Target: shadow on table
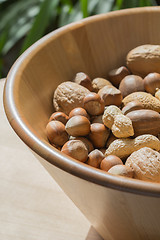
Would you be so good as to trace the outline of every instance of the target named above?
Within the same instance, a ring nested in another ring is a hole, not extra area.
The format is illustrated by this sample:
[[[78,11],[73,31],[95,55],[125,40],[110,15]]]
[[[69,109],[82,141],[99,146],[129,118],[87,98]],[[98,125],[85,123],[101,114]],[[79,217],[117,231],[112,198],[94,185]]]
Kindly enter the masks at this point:
[[[94,227],[91,226],[89,230],[88,234],[85,240],[103,240],[103,239],[97,232],[94,228]]]

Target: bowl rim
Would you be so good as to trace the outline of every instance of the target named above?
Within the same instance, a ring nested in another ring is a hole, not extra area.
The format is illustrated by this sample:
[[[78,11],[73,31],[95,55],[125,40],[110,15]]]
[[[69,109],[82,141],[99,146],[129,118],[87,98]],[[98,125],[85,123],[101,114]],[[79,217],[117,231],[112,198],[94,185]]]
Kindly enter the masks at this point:
[[[80,25],[84,25],[87,23],[97,21],[106,18],[135,14],[135,15],[144,13],[149,12],[160,12],[160,7],[142,7],[140,8],[135,8],[115,11],[103,14],[95,15],[67,25],[56,30],[48,34],[39,40],[30,47],[16,60],[8,74],[5,84],[3,98],[4,106],[7,117],[10,124],[16,133],[27,146],[37,154],[41,157],[57,167],[67,172],[80,178],[99,185],[118,190],[132,193],[140,195],[152,196],[156,197],[160,197],[160,184],[158,183],[147,182],[140,180],[117,176],[112,175],[103,171],[99,169],[94,168],[65,155],[44,140],[38,137],[37,133],[33,129],[24,118],[22,113],[20,109],[16,104],[16,93],[15,89],[18,82],[18,78],[20,69],[22,69],[27,62],[29,57],[36,53],[37,50],[43,47],[43,45],[64,33],[67,30],[76,28]]]

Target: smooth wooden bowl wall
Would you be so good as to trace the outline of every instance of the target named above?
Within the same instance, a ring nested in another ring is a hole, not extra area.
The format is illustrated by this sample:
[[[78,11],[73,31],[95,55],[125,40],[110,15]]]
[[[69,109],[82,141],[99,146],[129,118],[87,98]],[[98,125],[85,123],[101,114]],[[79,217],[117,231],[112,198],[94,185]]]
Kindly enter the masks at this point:
[[[114,177],[72,160],[73,159],[63,156],[60,152],[49,145],[45,132],[45,127],[51,113],[54,111],[52,101],[53,92],[58,85],[63,81],[72,80],[75,74],[80,71],[87,73],[92,79],[96,77],[107,77],[107,71],[125,64],[125,57],[129,50],[141,44],[160,44],[160,7],[151,8],[142,8],[119,11],[89,18],[63,28],[56,31],[48,35],[36,43],[19,58],[8,75],[4,96],[5,108],[9,122],[23,141],[38,154],[37,156],[43,165],[56,180],[68,195],[88,218],[105,239],[160,239],[160,207],[159,203],[160,191],[160,184],[155,184],[147,183],[140,181]],[[67,172],[65,172],[55,167],[56,165]],[[120,220],[125,223],[125,227],[120,223]],[[74,181],[74,188],[70,187]],[[108,219],[112,219],[112,224]],[[117,237],[121,234],[121,238]],[[139,202],[141,207],[138,207]]]

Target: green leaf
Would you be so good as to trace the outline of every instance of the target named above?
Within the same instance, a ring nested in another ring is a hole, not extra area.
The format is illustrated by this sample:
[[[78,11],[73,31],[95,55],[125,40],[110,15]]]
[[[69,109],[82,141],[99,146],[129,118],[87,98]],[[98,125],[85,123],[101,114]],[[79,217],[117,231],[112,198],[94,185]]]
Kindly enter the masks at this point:
[[[4,30],[0,36],[0,53],[3,54],[2,51],[2,50],[4,47],[6,43],[8,35],[8,31],[6,28],[5,32]]]
[[[49,22],[51,16],[51,12],[53,15],[53,11],[56,11],[55,7],[56,8],[59,2],[59,0],[44,0],[42,4],[41,5],[39,13],[36,17],[34,21],[33,25],[25,40],[21,50],[21,54],[24,51],[35,42],[42,37],[45,32],[46,29],[49,23]]]
[[[58,22],[58,26],[60,27],[70,23],[73,22],[77,21],[83,18],[83,16],[81,10],[80,2],[78,1],[74,6],[74,7],[71,11],[70,13],[69,11],[69,7],[66,5],[62,6],[62,8],[60,10]]]
[[[3,30],[6,25],[11,25],[16,24],[17,20],[22,16],[26,15],[29,10],[36,5],[39,5],[40,3],[40,1],[38,0],[28,0],[26,1],[22,0],[24,1],[19,1],[9,5],[5,10],[4,12],[3,10],[0,12],[1,16],[0,27],[0,31]]]
[[[116,10],[117,10],[121,9],[123,4],[123,0],[116,0]]]
[[[80,0],[81,4],[81,9],[83,14],[83,18],[89,17],[88,16],[88,0]]]

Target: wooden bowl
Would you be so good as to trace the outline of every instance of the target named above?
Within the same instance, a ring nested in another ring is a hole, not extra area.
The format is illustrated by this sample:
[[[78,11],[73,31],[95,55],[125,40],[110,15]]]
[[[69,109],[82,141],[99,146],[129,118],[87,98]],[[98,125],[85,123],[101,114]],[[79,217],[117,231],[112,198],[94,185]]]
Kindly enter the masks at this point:
[[[121,177],[112,176],[102,171],[95,169],[66,156],[49,144],[45,132],[45,127],[53,110],[52,99],[53,93],[57,86],[63,81],[72,80],[76,73],[82,71],[88,74],[91,78],[100,77],[106,77],[108,71],[125,64],[125,57],[129,50],[139,45],[146,44],[160,44],[160,7],[147,7],[142,8],[118,11],[92,17],[69,25],[59,29],[42,38],[27,50],[15,63],[8,75],[4,93],[4,100],[5,110],[9,121],[14,130],[32,151],[42,164],[75,204],[89,220],[104,239],[111,240],[121,240],[160,239],[160,184],[147,182]]]

